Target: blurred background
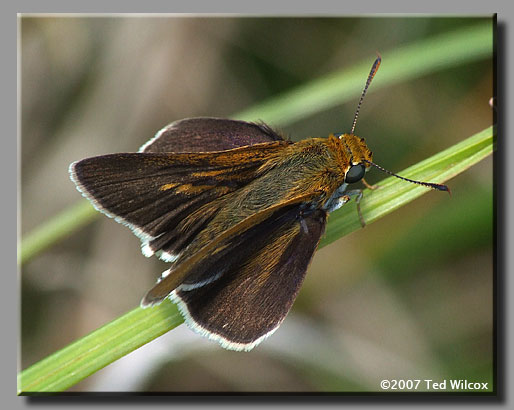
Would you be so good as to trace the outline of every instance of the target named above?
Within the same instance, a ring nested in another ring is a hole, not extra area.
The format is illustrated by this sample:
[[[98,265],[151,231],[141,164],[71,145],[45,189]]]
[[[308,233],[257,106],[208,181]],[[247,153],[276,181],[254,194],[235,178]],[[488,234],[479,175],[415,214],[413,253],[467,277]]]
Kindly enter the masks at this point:
[[[74,386],[72,391],[380,391],[380,379],[463,379],[491,384],[493,375],[493,200],[492,157],[448,182],[453,196],[432,192],[361,230],[343,238],[317,252],[291,313],[277,332],[250,353],[229,352],[206,340],[182,325]],[[167,123],[186,117],[204,116],[231,117],[257,103],[354,64],[369,61],[370,68],[378,50],[386,67],[389,52],[426,38],[493,21],[489,18],[332,18],[26,17],[20,18],[21,200],[21,236],[83,199],[67,176],[72,161],[100,154],[135,151]],[[167,264],[141,255],[139,241],[128,229],[103,216],[21,266],[21,368],[30,365],[137,306]],[[361,111],[356,133],[366,139],[376,162],[396,173],[492,125],[493,63],[490,57],[434,71],[387,87],[376,86],[380,81],[380,69]],[[358,98],[279,127],[294,140],[349,131]],[[379,182],[385,175],[373,170],[366,176],[369,183]],[[363,71],[359,87],[363,86],[370,69]]]

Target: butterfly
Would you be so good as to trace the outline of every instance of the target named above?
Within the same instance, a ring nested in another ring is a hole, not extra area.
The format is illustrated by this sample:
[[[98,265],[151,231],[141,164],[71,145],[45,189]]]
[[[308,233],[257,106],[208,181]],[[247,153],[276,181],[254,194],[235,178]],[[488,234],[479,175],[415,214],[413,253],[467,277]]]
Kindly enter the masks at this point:
[[[143,307],[155,305],[168,298],[175,302],[190,328],[232,350],[250,350],[277,330],[292,306],[326,226],[328,214],[341,207],[353,197],[360,201],[362,190],[348,189],[350,185],[362,180],[367,170],[373,165],[371,152],[363,139],[353,134],[360,104],[380,62],[380,56],[373,66],[359,103],[351,133],[292,142],[265,124],[217,118],[191,118],[174,122],[162,129],[136,153],[120,153],[87,158],[70,164],[70,174],[78,189],[99,211],[127,226],[142,240],[142,253],[148,257],[154,255],[171,264],[140,302]],[[436,189],[447,190],[447,186],[403,179]]]

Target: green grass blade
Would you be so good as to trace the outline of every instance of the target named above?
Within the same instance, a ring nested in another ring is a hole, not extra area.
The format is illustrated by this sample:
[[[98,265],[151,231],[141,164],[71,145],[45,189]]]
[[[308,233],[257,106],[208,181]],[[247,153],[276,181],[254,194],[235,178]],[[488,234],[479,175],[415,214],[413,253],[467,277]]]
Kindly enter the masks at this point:
[[[387,58],[387,64],[383,64],[378,73],[370,92],[435,71],[485,58],[491,58],[493,49],[492,38],[492,23],[487,23],[474,26],[413,43],[402,48],[383,53]],[[345,69],[316,80],[232,116],[239,119],[250,120],[260,119],[277,126],[282,126],[309,115],[356,98],[362,90],[363,78],[370,68],[370,59],[353,65],[350,69]],[[18,262],[22,264],[77,229],[88,223],[96,217],[89,205],[84,202],[63,212],[33,231],[25,235],[19,246]]]
[[[382,53],[387,57],[377,73],[372,86],[367,92],[371,93],[383,87],[390,86],[422,75],[479,59],[492,57],[493,46],[492,25],[488,23],[450,33],[446,33],[432,38],[410,44],[404,47]],[[370,70],[371,58],[353,65],[349,68],[327,75],[263,103],[237,114],[236,118],[248,121],[257,119],[261,119],[276,126],[284,125],[350,100],[360,96],[364,82],[362,75]]]
[[[161,305],[147,309],[137,308],[21,372],[18,377],[18,394],[26,394],[32,392],[52,392],[63,391],[100,369],[177,326],[182,323],[182,319],[175,306],[166,300]],[[413,179],[443,182],[459,174],[493,153],[495,129],[491,127],[399,173]],[[368,224],[429,191],[428,189],[393,178],[388,178],[379,183],[380,189],[372,191],[366,190],[362,205],[363,215]],[[320,246],[325,245],[359,228],[360,224],[355,208],[347,205],[331,216],[327,233]]]
[[[63,391],[111,363],[177,326],[184,321],[175,306],[170,301],[166,301],[157,307],[145,309],[137,308],[51,355],[20,373],[18,377],[18,394],[37,392],[56,392]]]
[[[74,231],[86,225],[96,218],[99,214],[88,201],[82,201],[64,211],[57,216],[44,223],[26,236],[22,241],[21,245],[18,249],[18,263],[23,264],[41,252],[54,243],[65,237]]]

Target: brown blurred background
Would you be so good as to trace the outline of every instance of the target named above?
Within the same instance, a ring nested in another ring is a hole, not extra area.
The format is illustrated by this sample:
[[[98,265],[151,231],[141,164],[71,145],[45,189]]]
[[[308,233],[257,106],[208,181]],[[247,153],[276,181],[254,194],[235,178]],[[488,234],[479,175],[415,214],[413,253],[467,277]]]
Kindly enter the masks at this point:
[[[380,391],[380,379],[433,379],[458,378],[491,383],[493,368],[493,248],[492,159],[486,160],[449,182],[454,196],[431,193],[386,217],[318,251],[292,312],[277,333],[250,353],[228,352],[181,326],[73,387],[75,391]],[[69,163],[88,156],[136,150],[165,124],[184,117],[203,116],[229,117],[261,101],[326,74],[369,59],[371,65],[378,49],[386,66],[388,51],[418,40],[485,21],[479,18],[334,18],[25,17],[21,19],[21,230],[23,235],[82,199],[67,175]],[[103,216],[22,266],[21,366],[26,367],[138,305],[141,297],[167,265],[139,253],[139,241],[128,229]],[[485,59],[438,71],[369,93],[359,118],[358,134],[365,137],[378,164],[397,172],[491,125],[492,60]],[[286,133],[297,139],[349,130],[357,99],[282,127]],[[385,176],[371,171],[367,179],[376,183]],[[362,72],[363,85],[368,72]]]

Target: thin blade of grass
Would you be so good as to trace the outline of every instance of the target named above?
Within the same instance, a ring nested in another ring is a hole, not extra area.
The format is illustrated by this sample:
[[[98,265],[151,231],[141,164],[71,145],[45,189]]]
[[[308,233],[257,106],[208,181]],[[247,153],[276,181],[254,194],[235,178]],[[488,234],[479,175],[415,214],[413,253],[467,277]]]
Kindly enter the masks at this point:
[[[40,392],[56,392],[63,391],[111,363],[177,326],[184,321],[175,306],[167,300],[157,307],[145,309],[137,308],[87,335],[44,359],[20,373],[18,377],[18,394],[26,394]]]
[[[382,88],[436,71],[484,58],[492,57],[493,47],[492,24],[487,23],[436,36],[390,51],[383,51],[384,60],[368,93],[370,94]],[[359,96],[364,85],[365,76],[369,69],[374,56],[370,56],[367,60],[353,64],[349,69],[345,69],[335,72],[257,105],[235,115],[235,118],[248,121],[260,119],[275,126],[282,126],[342,103],[354,99]]]
[[[49,220],[25,236],[18,248],[18,263],[21,265],[40,253],[53,244],[64,238],[76,230],[86,225],[98,217],[98,213],[88,201],[81,201],[60,213],[59,215]]]

